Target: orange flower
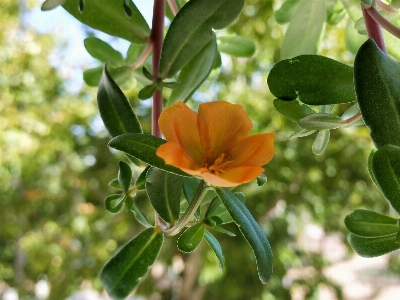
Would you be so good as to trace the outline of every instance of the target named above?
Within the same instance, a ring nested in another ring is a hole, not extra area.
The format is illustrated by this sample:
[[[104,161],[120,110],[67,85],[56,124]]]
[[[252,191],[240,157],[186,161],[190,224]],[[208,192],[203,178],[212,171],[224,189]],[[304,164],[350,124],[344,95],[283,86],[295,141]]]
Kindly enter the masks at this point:
[[[185,103],[178,102],[164,110],[159,119],[159,126],[167,142],[159,147],[156,153],[159,157],[163,158],[166,164],[174,166],[191,175],[200,177],[213,186],[226,187],[231,187],[251,181],[263,173],[264,169],[260,167],[271,161],[275,151],[273,143],[274,137],[273,133],[260,134],[248,136],[253,126],[251,121],[242,106],[223,101],[200,104],[197,115]]]

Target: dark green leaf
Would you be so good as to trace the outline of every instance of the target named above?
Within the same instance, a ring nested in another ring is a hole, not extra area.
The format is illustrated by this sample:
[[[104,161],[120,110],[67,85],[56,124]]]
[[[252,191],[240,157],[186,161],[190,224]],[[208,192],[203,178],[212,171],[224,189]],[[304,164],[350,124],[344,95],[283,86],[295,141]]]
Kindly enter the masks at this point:
[[[377,183],[372,170],[372,159],[377,150],[374,148],[372,148],[367,160],[367,162],[368,172],[374,184],[378,187],[378,183]]]
[[[291,19],[297,8],[300,1],[301,0],[286,0],[281,6],[274,14],[276,21],[280,24],[284,24],[289,23]]]
[[[373,156],[371,165],[372,167],[372,172],[378,186],[385,197],[396,211],[400,214],[400,147],[395,146],[391,145],[387,145],[378,149]]]
[[[146,163],[155,167],[163,170],[169,172],[182,176],[191,177],[179,169],[169,165],[166,165],[163,159],[157,156],[156,153],[158,147],[167,142],[160,138],[146,134],[130,133],[118,136],[114,138],[109,142],[109,146],[113,148],[124,152]]]
[[[231,217],[225,207],[221,205],[222,203],[219,197],[214,197],[207,209],[205,216],[205,218],[218,218],[219,222],[216,223],[219,224],[225,224],[233,222],[233,221]],[[246,199],[246,198],[244,194],[240,192],[237,192],[233,194],[243,203],[245,203]]]
[[[194,177],[184,177],[183,182],[183,191],[185,198],[189,204],[190,203],[191,203],[195,195],[200,183],[200,180]],[[195,217],[198,221],[200,217],[201,206],[199,206],[195,213]]]
[[[126,163],[122,161],[119,162],[119,167],[118,180],[119,184],[122,188],[122,189],[126,194],[129,190],[131,185],[132,179],[132,171],[130,166]]]
[[[129,6],[129,0],[124,0],[123,6],[125,13],[128,18],[132,18],[133,13],[132,12],[132,11]]]
[[[354,77],[355,85],[358,101],[363,117],[365,123],[369,128],[371,132],[371,136],[377,148],[379,148],[387,144],[400,146],[400,66],[379,49],[373,40],[370,39],[362,45],[356,56],[354,66]]]
[[[122,207],[125,197],[125,195],[117,194],[115,195],[111,195],[106,198],[105,203],[105,209],[111,213],[116,213],[120,211]]]
[[[297,122],[301,119],[308,115],[313,114],[316,112],[307,105],[301,103],[297,100],[289,101],[284,101],[279,99],[275,99],[273,103],[277,111],[287,118],[295,122]]]
[[[222,249],[218,241],[209,231],[205,230],[204,235],[204,237],[210,247],[213,251],[217,257],[219,262],[219,266],[221,270],[224,268],[224,257],[222,251]]]
[[[217,69],[221,67],[222,63],[220,52],[217,51],[216,56],[213,67],[211,68],[216,69]]]
[[[339,117],[335,115],[328,114],[322,113],[316,113],[314,114],[310,114],[298,121],[298,125],[305,129],[312,130],[318,130],[333,129],[338,128],[342,126],[342,119]]]
[[[221,52],[226,53],[232,56],[239,57],[250,57],[254,54],[256,50],[254,42],[252,40],[238,36],[219,36],[218,39],[218,50]]]
[[[323,130],[319,131],[314,141],[312,146],[312,150],[314,154],[319,155],[323,153],[327,146],[330,138],[330,131],[328,130]]]
[[[305,0],[300,3],[298,8],[292,16],[290,23],[281,46],[281,59],[286,59],[305,54],[315,54],[318,48],[318,44],[323,30],[326,17],[325,1],[313,1]]]
[[[215,225],[212,229],[218,232],[229,235],[229,236],[234,237],[237,235],[233,233],[234,232],[229,231],[222,227],[218,225]]]
[[[152,84],[146,86],[139,91],[138,96],[139,99],[144,100],[151,98],[153,96],[157,89],[157,85],[156,83],[152,83]]]
[[[47,0],[42,4],[41,9],[42,11],[46,11],[51,10],[59,6],[64,4],[67,1],[65,0]]]
[[[147,228],[154,226],[150,223],[145,215],[137,205],[135,201],[131,207],[131,211],[133,212],[136,219],[140,224]]]
[[[274,96],[282,100],[293,100],[298,97],[301,102],[310,105],[321,105],[345,103],[356,101],[353,79],[353,69],[346,65],[322,56],[312,55],[304,55],[278,62],[272,69],[268,77],[268,85],[271,92]]]
[[[151,81],[154,81],[154,76],[144,67],[143,66],[142,71],[144,76]]]
[[[125,207],[128,212],[131,211],[132,208],[135,202],[133,197],[129,195],[126,195],[124,203],[125,205]]]
[[[180,82],[175,82],[171,81],[173,82],[162,82],[162,86],[165,87],[172,89],[175,89],[180,86]]]
[[[151,167],[152,166],[147,166],[142,172],[137,179],[135,184],[138,191],[139,190],[144,190],[145,188],[146,176],[148,171]]]
[[[134,74],[130,68],[126,66],[122,66],[124,67],[119,67],[115,68],[109,67],[108,71],[111,76],[116,83],[118,84],[122,84],[124,83],[134,75]],[[103,71],[103,67],[96,67],[98,68],[89,69],[83,72],[83,78],[86,84],[92,87],[96,87],[99,86]]]
[[[213,213],[220,205],[222,203],[219,197],[215,197],[211,202],[207,209],[206,213],[205,214],[205,218],[207,218],[211,217]]]
[[[115,178],[109,182],[108,185],[116,189],[121,190],[122,190],[122,189],[119,183],[118,178]]]
[[[154,228],[147,228],[120,249],[106,264],[101,272],[100,277],[102,284],[111,298],[116,299],[125,299],[138,284],[140,279],[147,273],[149,269],[156,259],[161,249],[164,238],[163,234]]]
[[[105,65],[102,78],[100,82],[97,98],[100,114],[103,121],[108,131],[113,137],[119,135],[126,133],[141,133],[142,131],[140,124],[132,108],[127,99],[116,83],[113,80],[109,74]]]
[[[213,37],[213,33],[212,29],[220,29],[224,28],[234,21],[242,9],[244,4],[244,0],[193,0],[186,3],[175,17],[172,22],[166,35],[162,51],[159,72],[161,78],[165,78],[172,77],[199,53]]]
[[[204,228],[203,224],[199,223],[187,229],[182,233],[178,239],[177,244],[179,250],[183,252],[189,253],[193,251],[199,244],[203,238],[205,229]]]
[[[251,214],[243,203],[230,191],[228,189],[216,188],[216,192],[243,235],[253,250],[256,257],[256,259],[259,277],[262,283],[267,283],[271,277],[273,264],[273,254],[269,243],[265,235]]]
[[[174,224],[179,217],[180,209],[180,200],[182,184],[182,177],[164,171],[156,168],[150,168],[147,173],[146,180],[146,189],[152,206],[162,219],[172,225]]]
[[[259,186],[263,186],[267,181],[267,176],[265,174],[261,174],[258,178],[257,176],[257,185]]]
[[[375,257],[383,255],[396,250],[400,248],[400,244],[396,242],[396,234],[388,236],[376,238],[365,238],[350,234],[350,243],[355,252],[364,257]]]
[[[214,33],[212,38],[209,42],[189,63],[185,65],[181,71],[177,80],[181,84],[173,90],[168,101],[168,105],[170,105],[177,101],[182,101],[184,102],[188,100],[202,83],[203,83],[210,73],[213,67],[217,52],[217,45],[215,35]]]
[[[111,35],[123,38],[133,43],[140,44],[146,43],[150,34],[150,30],[146,21],[132,1],[129,1],[129,7],[132,12],[132,18],[126,18],[125,11],[123,5],[118,5],[113,1],[106,0],[86,1],[84,13],[79,12],[79,0],[68,0],[62,7],[82,23]]]
[[[95,37],[89,37],[91,38],[86,38],[84,41],[84,45],[89,54],[93,57],[103,62],[111,61],[111,63],[118,66],[123,64],[124,60],[120,52],[119,52],[112,47],[107,43],[100,39]]]
[[[396,234],[400,229],[397,223],[398,220],[376,212],[362,209],[358,209],[349,215],[347,215],[344,221],[347,228],[352,234],[362,237],[371,238],[375,237],[379,237]]]

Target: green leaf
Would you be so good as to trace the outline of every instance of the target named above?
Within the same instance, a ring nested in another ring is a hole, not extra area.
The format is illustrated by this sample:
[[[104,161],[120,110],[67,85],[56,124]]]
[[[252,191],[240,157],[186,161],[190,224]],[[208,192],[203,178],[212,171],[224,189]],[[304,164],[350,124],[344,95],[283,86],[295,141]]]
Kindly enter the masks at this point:
[[[119,167],[118,180],[119,184],[124,192],[127,193],[130,188],[131,183],[132,179],[132,171],[130,166],[126,163],[122,161],[119,162]]]
[[[281,6],[274,14],[276,20],[278,24],[285,24],[291,21],[293,15],[296,11],[300,2],[300,0],[286,0]]]
[[[147,228],[149,228],[153,226],[148,220],[144,213],[141,210],[137,205],[135,201],[131,207],[131,211],[133,212],[136,219],[141,225]]]
[[[107,70],[107,66],[105,65],[102,78],[100,82],[97,98],[100,114],[103,121],[108,131],[113,137],[119,135],[126,133],[141,133],[142,131],[140,124],[130,104],[125,96],[116,83],[112,79]]]
[[[396,250],[400,248],[400,244],[396,242],[396,234],[391,235],[383,237],[375,238],[366,238],[350,234],[350,243],[355,252],[364,257],[375,257],[383,255]]]
[[[172,89],[177,89],[175,88],[179,87],[180,83],[178,82],[171,81],[169,82],[162,82],[162,86],[165,87]]]
[[[359,105],[365,123],[369,128],[371,132],[371,137],[378,149],[387,144],[400,146],[400,66],[379,49],[373,40],[370,39],[362,45],[356,56],[354,66],[354,76],[355,86]]]
[[[110,61],[115,65],[119,66],[123,64],[124,60],[121,53],[116,50],[107,43],[100,39],[95,37],[91,37],[84,40],[84,45],[89,54],[93,57],[99,60],[104,63]]]
[[[318,108],[320,113],[329,114],[331,113],[334,107],[333,103],[328,105],[319,105]]]
[[[213,36],[213,29],[218,30],[226,27],[235,20],[243,8],[244,0],[193,0],[186,3],[175,17],[172,22],[166,35],[161,55],[159,74],[161,79],[172,77],[188,63],[206,46]]]
[[[366,6],[364,7],[369,8],[375,4],[375,0],[359,0]]]
[[[239,36],[218,36],[218,51],[237,57],[251,57],[255,53],[256,49],[254,42],[252,40]]]
[[[338,128],[342,126],[342,119],[339,117],[335,115],[328,114],[322,113],[316,113],[314,114],[310,114],[298,121],[298,125],[305,129],[312,130],[318,130],[333,129]]]
[[[156,153],[158,147],[167,142],[160,138],[150,135],[146,134],[134,133],[130,133],[117,136],[110,141],[108,145],[113,148],[119,150],[136,158],[150,165],[162,170],[182,176],[191,177],[179,169],[169,165],[166,165],[163,159],[157,156]]]
[[[360,110],[358,103],[356,103],[356,104],[352,106],[345,111],[341,117],[342,120],[346,120],[352,117],[357,114]]]
[[[215,223],[219,224],[225,224],[233,222],[233,220],[228,212],[225,207],[221,205],[222,203],[219,197],[214,197],[209,206],[206,212],[205,217],[206,218],[212,219],[217,218],[218,222]],[[245,203],[246,199],[245,195],[244,194],[240,192],[233,193],[236,197],[238,199],[243,203]]]
[[[109,182],[108,185],[116,189],[121,190],[122,190],[122,189],[119,183],[118,178],[115,178]]]
[[[212,229],[218,232],[229,235],[229,236],[234,237],[237,235],[233,233],[234,232],[229,231],[222,227],[218,225],[214,225],[216,226],[212,227]]]
[[[145,50],[145,46],[143,45],[139,45],[131,43],[131,44],[128,49],[126,54],[125,63],[129,65],[135,63],[140,56],[143,52]]]
[[[172,104],[177,101],[181,101],[186,102],[200,86],[206,79],[212,70],[217,53],[217,45],[215,35],[214,33],[212,38],[209,42],[189,63],[185,65],[181,71],[177,80],[181,84],[173,90],[168,101],[168,106]]]
[[[155,261],[161,249],[164,238],[163,234],[154,228],[147,228],[120,249],[106,264],[101,272],[100,277],[102,284],[111,298],[116,299],[125,299],[138,284],[140,279],[144,276]]]
[[[41,9],[42,11],[46,11],[51,10],[59,6],[64,4],[67,1],[65,0],[47,0],[42,4]]]
[[[141,100],[145,100],[150,98],[153,96],[157,89],[157,85],[156,83],[152,83],[152,84],[146,86],[140,90],[138,94],[138,98]]]
[[[376,151],[372,158],[372,164],[371,162],[372,172],[378,186],[385,197],[396,211],[400,214],[400,147],[395,146],[391,145],[386,145]]]
[[[296,138],[308,136],[314,133],[316,130],[301,129],[301,130],[295,133],[288,138],[288,139],[292,138]]]
[[[125,199],[125,195],[118,194],[114,195],[111,195],[106,198],[105,203],[105,209],[111,213],[116,213],[120,211],[122,207],[123,203]]]
[[[341,22],[347,14],[341,2],[342,1],[334,0],[329,0],[324,2],[326,2],[327,23],[332,26],[334,26]]]
[[[146,176],[148,171],[151,167],[152,166],[147,166],[142,172],[137,179],[135,184],[138,191],[139,190],[144,190],[145,188]]]
[[[85,5],[85,9],[82,14],[79,10],[79,0],[68,0],[62,7],[82,23],[111,35],[123,38],[135,44],[143,44],[147,42],[150,34],[150,30],[146,21],[132,1],[129,1],[129,7],[132,12],[132,18],[126,18],[125,11],[123,5],[119,5],[112,1],[106,0],[86,1]]]
[[[278,62],[271,70],[267,80],[270,91],[276,97],[282,100],[293,100],[298,97],[301,102],[310,105],[321,105],[345,103],[356,101],[353,79],[353,69],[346,65],[322,56],[312,55],[303,55],[291,59]]]
[[[347,228],[352,234],[362,237],[371,238],[375,237],[379,237],[396,234],[400,229],[397,224],[398,220],[376,212],[368,210],[360,209],[356,209],[352,214],[347,215],[344,221]]]
[[[180,209],[180,200],[182,184],[182,177],[164,171],[156,168],[150,168],[146,177],[146,189],[151,203],[153,207],[163,220],[173,225],[179,217]]]
[[[193,251],[199,244],[203,238],[205,229],[204,228],[203,224],[199,223],[187,229],[182,233],[178,239],[177,244],[179,250],[183,252],[189,253]]]
[[[124,66],[115,68],[109,67],[108,70],[109,73],[113,79],[117,84],[122,84],[124,83],[134,75],[134,72],[129,68],[131,67]],[[84,71],[83,74],[83,78],[86,84],[92,87],[96,87],[99,86],[103,71],[103,67],[97,67],[95,68],[89,69]]]
[[[228,189],[216,188],[216,192],[231,216],[254,252],[256,259],[259,277],[262,283],[267,283],[272,274],[273,260],[273,254],[269,243],[264,233],[244,204],[230,191]]]
[[[154,81],[154,77],[144,66],[142,69],[143,74],[148,80],[153,81]]]
[[[256,182],[257,180],[257,185],[259,186],[263,186],[267,181],[267,176],[265,174],[261,174],[258,178],[257,176]]]
[[[279,99],[275,99],[273,103],[277,111],[287,118],[295,122],[297,122],[301,119],[308,115],[313,114],[316,112],[307,105],[301,103],[297,100],[291,101],[284,101]]]
[[[204,237],[210,247],[213,251],[217,257],[219,262],[219,266],[221,270],[224,268],[224,257],[222,251],[222,249],[218,241],[209,231],[205,230],[204,235]]]
[[[312,146],[312,150],[315,155],[319,155],[323,153],[327,146],[330,138],[330,131],[328,130],[323,130],[319,131],[314,141]]]
[[[367,160],[368,174],[369,172],[370,177],[374,184],[378,187],[378,183],[377,183],[374,175],[372,169],[372,159],[377,150],[374,148],[372,148]]]
[[[281,46],[281,59],[285,59],[292,58],[299,55],[306,54],[315,54],[317,51],[319,41],[323,30],[326,17],[325,1],[319,1],[301,0],[296,11],[292,16],[290,23]]]

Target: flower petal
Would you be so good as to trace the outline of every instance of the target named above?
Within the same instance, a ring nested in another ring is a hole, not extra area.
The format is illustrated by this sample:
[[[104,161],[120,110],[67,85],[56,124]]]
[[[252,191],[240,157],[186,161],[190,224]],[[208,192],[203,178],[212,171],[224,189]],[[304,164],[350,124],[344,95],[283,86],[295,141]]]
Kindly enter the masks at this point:
[[[268,163],[272,158],[275,152],[274,141],[275,133],[266,133],[246,137],[237,142],[229,147],[226,154],[232,162],[226,166],[228,167],[241,166],[262,166]]]
[[[248,135],[252,129],[253,126],[242,105],[232,104],[225,101],[217,101],[199,105],[198,116],[198,127],[202,149],[207,156],[210,152],[217,157],[224,151],[227,146]]]
[[[256,166],[245,166],[243,167],[235,167],[225,170],[224,172],[217,175],[207,172],[201,173],[200,176],[208,183],[214,186],[223,187],[233,187],[245,183],[252,181],[264,172],[263,168]]]
[[[186,153],[184,148],[180,144],[173,142],[168,142],[161,145],[157,150],[156,155],[163,159],[166,164],[174,166],[191,175],[199,175],[201,172],[200,166]]]
[[[192,159],[198,163],[201,163],[203,158],[200,142],[197,121],[197,114],[190,109],[184,102],[176,102],[175,104],[163,110],[158,121],[161,131],[168,142],[174,142],[180,144],[184,150]]]

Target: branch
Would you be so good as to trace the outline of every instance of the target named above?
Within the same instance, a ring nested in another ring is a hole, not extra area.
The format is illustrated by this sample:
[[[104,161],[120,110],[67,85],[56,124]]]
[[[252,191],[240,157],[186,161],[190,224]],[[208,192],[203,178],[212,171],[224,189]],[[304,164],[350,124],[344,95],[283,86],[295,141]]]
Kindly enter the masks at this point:
[[[347,126],[352,124],[358,121],[358,120],[362,118],[362,115],[359,111],[358,113],[351,117],[347,119],[342,121],[341,123],[343,126]]]
[[[175,0],[167,0],[169,6],[171,10],[174,15],[175,17],[179,11],[179,9],[177,5]]]
[[[378,12],[375,7],[370,7],[372,8],[366,9],[366,11],[372,19],[380,25],[386,30],[393,35],[400,39],[400,28],[399,28],[391,23]]]
[[[387,52],[386,48],[381,29],[379,25],[370,15],[364,5],[365,4],[361,4],[361,6],[367,31],[369,37],[373,39],[381,50],[386,53],[388,53]]]
[[[150,40],[148,44],[140,56],[130,67],[133,71],[134,70],[140,67],[145,61],[152,50],[153,48],[153,44],[151,40]]]
[[[376,0],[376,6],[380,8],[388,13],[399,13],[399,10],[394,7],[390,5],[385,4],[385,3],[380,0]]]

